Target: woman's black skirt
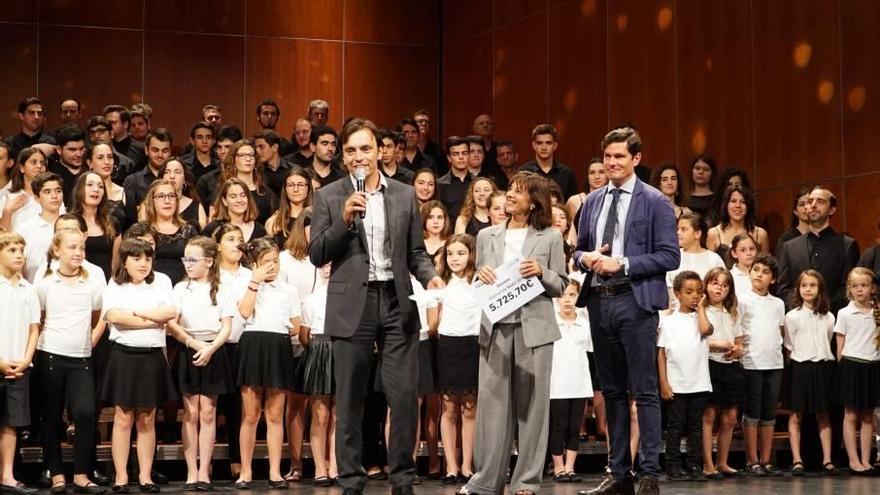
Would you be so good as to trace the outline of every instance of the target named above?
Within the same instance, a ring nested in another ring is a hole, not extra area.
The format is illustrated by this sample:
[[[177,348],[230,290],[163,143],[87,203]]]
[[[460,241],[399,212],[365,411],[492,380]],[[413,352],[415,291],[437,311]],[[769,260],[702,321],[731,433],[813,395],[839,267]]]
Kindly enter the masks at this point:
[[[114,343],[108,357],[104,378],[98,399],[105,404],[127,408],[155,408],[167,401],[177,399],[174,381],[164,353],[164,349],[159,347],[148,348],[132,347]]]
[[[720,363],[709,359],[709,369],[712,388],[707,401],[708,405],[724,408],[739,406],[744,397],[744,370],[740,362],[726,363]]]
[[[244,386],[294,391],[293,370],[296,364],[289,335],[280,333],[257,331],[245,331],[242,336],[238,345],[239,367],[237,378],[237,385]]]
[[[308,346],[304,350],[296,369],[296,388],[298,392],[307,395],[331,395],[335,393],[335,383],[333,369],[332,344],[329,337],[324,335],[312,336]]]
[[[205,366],[194,366],[193,361],[196,350],[189,348],[178,349],[177,356],[174,362],[173,371],[181,394],[188,395],[194,395],[217,396],[229,393],[236,389],[231,365],[225,349],[218,349]]]
[[[446,395],[467,394],[476,394],[478,387],[479,355],[478,336],[453,337],[440,335],[438,339],[437,347],[438,391]]]
[[[819,414],[828,412],[831,400],[835,366],[833,361],[812,361],[800,362],[791,360],[791,381],[789,397],[785,404],[788,410],[802,414]]]
[[[838,362],[835,382],[836,390],[835,397],[838,403],[848,408],[859,410],[869,410],[877,406],[880,398],[880,362],[869,362],[857,361],[844,357]]]

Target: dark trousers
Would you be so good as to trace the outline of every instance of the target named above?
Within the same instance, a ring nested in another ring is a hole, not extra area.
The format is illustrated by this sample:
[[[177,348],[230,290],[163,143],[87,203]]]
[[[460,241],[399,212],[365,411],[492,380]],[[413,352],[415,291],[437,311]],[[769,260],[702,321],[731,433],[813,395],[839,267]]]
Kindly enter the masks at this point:
[[[415,474],[415,465],[412,455],[415,438],[418,411],[417,404],[418,352],[419,332],[407,331],[401,308],[392,282],[378,286],[369,288],[365,306],[359,325],[351,338],[332,338],[334,367],[336,378],[336,399],[337,415],[336,454],[339,471],[339,483],[345,489],[362,490],[366,482],[366,473],[362,465],[364,399],[366,390],[373,385],[369,381],[374,349],[378,348],[380,357],[379,372],[392,417],[388,449],[388,462],[391,485],[396,487],[410,485]]]
[[[548,443],[551,455],[563,455],[566,449],[577,451],[579,447],[579,440],[580,424],[583,418],[586,398],[572,398],[568,399],[550,399],[550,430]]]
[[[639,465],[641,472],[648,477],[659,476],[659,454],[661,442],[661,420],[656,359],[656,335],[658,323],[658,314],[640,308],[631,292],[612,296],[605,296],[592,291],[587,299],[594,349],[594,353],[606,403],[607,420],[610,436],[610,465],[613,478],[620,480],[626,478],[631,467],[629,394],[633,395],[637,405],[641,447]]]
[[[780,395],[783,373],[783,369],[761,370],[750,370],[745,370],[746,406],[743,416],[743,422],[745,426],[774,426],[776,419],[776,406]]]
[[[220,396],[218,400],[218,408],[225,418],[225,423],[228,441],[229,463],[240,463],[240,446],[239,437],[241,421],[241,412],[242,408],[240,391],[237,388],[234,392]],[[237,376],[239,364],[236,351],[237,343],[226,343],[223,347],[223,352],[226,352],[229,361],[232,367],[233,376]]]
[[[666,446],[665,454],[667,469],[674,466],[684,466],[683,460],[686,460],[686,465],[688,469],[702,468],[702,415],[707,403],[708,395],[707,391],[699,393],[675,393],[673,400],[667,403]],[[680,450],[681,439],[685,430],[687,434],[687,453],[684,457]]]
[[[94,381],[90,358],[77,358],[37,351],[35,355],[35,370],[39,375],[42,386],[41,397],[42,436],[45,459],[52,476],[62,474],[62,454],[61,443],[65,435],[62,420],[62,416],[66,405],[76,430],[73,443],[74,461],[73,474],[89,474],[95,446],[95,437],[97,416]]]

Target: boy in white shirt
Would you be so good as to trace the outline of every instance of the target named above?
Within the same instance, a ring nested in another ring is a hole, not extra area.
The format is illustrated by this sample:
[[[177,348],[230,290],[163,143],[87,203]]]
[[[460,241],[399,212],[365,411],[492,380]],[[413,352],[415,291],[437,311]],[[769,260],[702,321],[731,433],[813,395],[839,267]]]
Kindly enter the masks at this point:
[[[657,363],[661,398],[667,401],[667,425],[666,448],[667,474],[671,480],[683,480],[706,481],[702,464],[702,417],[708,396],[712,389],[709,372],[709,346],[707,337],[712,334],[712,326],[706,318],[698,318],[696,310],[699,304],[704,304],[702,282],[700,275],[693,271],[687,270],[678,274],[673,281],[673,289],[679,309],[661,320],[657,344],[658,350]],[[686,429],[688,437],[687,458],[685,464],[680,449],[681,437]]]
[[[780,394],[784,362],[782,351],[784,331],[785,311],[783,300],[769,294],[769,288],[776,280],[778,273],[777,261],[771,256],[764,254],[756,257],[749,271],[752,288],[750,293],[741,295],[739,299],[743,312],[742,328],[745,336],[745,350],[741,360],[745,371],[746,406],[743,415],[743,421],[747,460],[747,473],[752,476],[782,476],[782,471],[771,462],[776,406]],[[760,438],[760,459],[758,456]]]
[[[36,290],[21,274],[25,261],[25,240],[18,234],[0,230],[0,301],[0,319],[3,323],[3,330],[0,334],[0,372],[4,375],[0,379],[0,474],[3,493],[15,493],[19,495],[33,494],[38,490],[27,488],[13,477],[13,461],[16,450],[16,429],[30,424],[29,391],[30,368],[39,336],[40,306]]]

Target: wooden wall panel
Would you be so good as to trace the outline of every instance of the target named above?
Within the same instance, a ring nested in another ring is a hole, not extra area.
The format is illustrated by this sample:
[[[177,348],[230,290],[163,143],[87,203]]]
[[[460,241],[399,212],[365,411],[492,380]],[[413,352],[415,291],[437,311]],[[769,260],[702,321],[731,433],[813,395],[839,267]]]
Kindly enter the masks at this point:
[[[755,99],[755,149],[756,183],[758,188],[771,188],[784,185],[812,182],[842,175],[841,161],[840,56],[839,4],[836,0],[813,0],[809,8],[803,8],[801,0],[781,0],[765,3],[753,12]]]
[[[4,52],[8,55],[8,59],[4,62],[9,70],[4,71],[4,75],[0,81],[0,128],[6,136],[19,132],[20,122],[17,115],[17,106],[20,101],[30,96],[38,96],[37,79],[37,30],[35,26],[23,25],[0,25],[0,46],[4,46]],[[52,109],[47,102],[45,110],[51,120]]]
[[[440,26],[439,21],[440,6],[437,1],[421,1],[401,2],[397,0],[357,0],[345,2],[345,41],[356,41],[410,45],[434,46],[438,43]]]
[[[538,13],[547,10],[547,0],[495,0],[494,5],[494,24],[498,26],[510,23]]]
[[[442,35],[444,44],[451,44],[464,38],[471,37],[490,31],[493,25],[493,0],[443,0],[442,4],[443,26]]]
[[[244,93],[244,39],[235,37],[191,34],[177,34],[148,32],[145,37],[144,90],[144,100],[154,107],[153,125],[167,127],[172,131],[176,144],[181,145],[187,142],[191,124],[201,119],[201,109],[206,103],[218,104],[223,110],[224,122],[239,125],[244,121],[243,97]],[[173,57],[150,55],[174,53]]]
[[[339,129],[343,119],[342,43],[329,41],[294,40],[261,38],[248,38],[245,56],[245,95],[243,128],[246,134],[254,132],[256,119],[255,109],[258,102],[267,97],[275,99],[281,107],[281,118],[277,130],[286,137],[290,136],[296,118],[306,115],[309,101],[318,97],[325,100],[330,104],[329,124]]]
[[[37,2],[32,0],[4,0],[3,7],[0,11],[0,22],[15,22],[32,23],[37,21]]]
[[[679,166],[686,169],[693,157],[703,153],[713,156],[721,167],[734,164],[753,175],[754,145],[752,123],[754,119],[751,63],[750,4],[739,0],[724,0],[708,3],[701,0],[677,0],[676,7],[678,124],[677,130]]]
[[[495,135],[496,139],[509,139],[513,141],[522,162],[531,159],[530,134],[535,125],[548,122],[548,51],[547,15],[529,16],[528,18],[496,29],[494,59]]]
[[[442,134],[439,142],[444,143],[446,138],[452,135],[468,135],[473,133],[473,122],[477,115],[484,113],[490,114],[494,113],[493,90],[493,55],[492,50],[493,42],[491,32],[444,47],[443,76],[443,111]]]
[[[842,207],[842,213],[841,218],[845,216],[846,224],[846,232],[857,240],[861,249],[864,250],[880,240],[880,230],[877,225],[880,218],[880,173],[874,173],[845,179],[844,183],[846,195],[845,199],[839,203]]]
[[[143,28],[143,13],[146,0],[94,0],[82,1],[60,0],[39,0],[39,22],[45,24],[70,25],[138,29]]]
[[[341,40],[343,35],[342,26],[344,0],[247,0],[247,34],[252,35],[283,37],[312,38]]]
[[[188,0],[184,2],[173,0],[148,0],[146,4],[146,16],[145,25],[147,30],[163,30],[193,32],[225,34],[243,34],[245,29],[245,6],[246,0]]]
[[[345,62],[346,81],[344,98],[345,118],[358,116],[371,119],[381,127],[395,128],[401,117],[409,117],[420,108],[426,108],[432,116],[437,114],[438,72],[437,50],[432,47],[398,47],[350,43],[346,45]],[[404,71],[397,71],[396,67],[406,67]],[[384,80],[382,84],[375,83]]]
[[[40,33],[40,46],[53,48],[41,50],[39,61],[39,94],[50,109],[57,109],[64,98],[75,97],[81,101],[83,115],[87,117],[99,113],[106,104],[119,104],[128,105],[142,100],[142,33],[135,31],[63,27],[54,27],[50,29],[42,29]]]
[[[675,77],[675,21],[672,0],[624,0],[609,2],[608,71],[608,99],[611,127],[627,121],[636,126],[643,140],[643,162],[652,165],[665,160],[676,161],[675,141],[676,104]]]
[[[550,123],[556,127],[560,135],[559,160],[573,168],[582,180],[586,178],[585,163],[591,157],[600,153],[599,144],[602,137],[608,129],[607,70],[605,1],[585,6],[582,2],[571,2],[550,10],[549,67],[550,80],[549,95]]]
[[[876,152],[877,137],[880,136],[880,32],[877,28],[877,23],[880,18],[880,2],[873,0],[841,0],[841,32],[842,82],[841,92],[843,115],[843,154],[844,172],[848,175],[880,171],[880,160]]]

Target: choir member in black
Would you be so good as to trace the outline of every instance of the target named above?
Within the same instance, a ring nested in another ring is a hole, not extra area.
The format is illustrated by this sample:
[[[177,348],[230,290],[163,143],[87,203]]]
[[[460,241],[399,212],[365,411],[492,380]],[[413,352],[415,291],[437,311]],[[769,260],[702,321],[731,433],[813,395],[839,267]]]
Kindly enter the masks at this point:
[[[650,185],[661,191],[673,205],[676,220],[680,218],[682,214],[692,211],[685,205],[686,201],[686,195],[684,179],[676,165],[670,162],[664,162],[657,166],[653,171],[650,181]]]
[[[141,170],[147,166],[148,157],[145,153],[145,147],[149,145],[149,136],[145,140],[145,144],[132,139],[129,133],[131,115],[128,109],[121,105],[106,105],[103,110],[103,114],[110,126],[114,147],[119,153],[128,157],[135,163],[134,172]]]
[[[315,177],[322,187],[337,180],[349,176],[347,172],[334,165],[334,160],[337,148],[337,136],[336,132],[332,127],[326,126],[313,126],[310,137],[310,146],[313,152],[312,160],[305,166],[315,172]]]
[[[420,206],[429,201],[437,199],[437,178],[432,169],[421,169],[416,171],[413,178],[413,186],[418,204]]]
[[[277,245],[285,246],[294,223],[302,211],[311,205],[313,192],[312,185],[312,173],[308,170],[300,167],[296,167],[288,171],[284,179],[284,186],[280,198],[278,210],[268,219],[265,225],[267,232],[274,238]]]
[[[86,252],[86,259],[102,269],[105,280],[112,276],[113,269],[116,265],[116,256],[121,239],[119,234],[120,228],[116,219],[111,213],[112,205],[106,194],[104,179],[97,173],[89,171],[83,174],[78,178],[71,195],[72,203],[69,212],[83,216],[87,225]]]
[[[55,134],[57,154],[52,157],[48,166],[48,170],[62,177],[65,202],[69,201],[70,195],[77,178],[84,171],[83,160],[86,147],[85,134],[79,127],[72,125],[65,125],[58,129]]]
[[[257,161],[256,151],[252,142],[248,140],[240,140],[234,144],[224,160],[224,172],[222,176],[224,182],[232,178],[236,178],[245,184],[257,209],[257,220],[261,223],[265,222],[276,208],[277,199],[273,192],[263,184],[263,176],[262,167]],[[215,211],[211,218],[217,218]]]
[[[147,165],[140,170],[126,177],[123,183],[125,191],[125,203],[128,221],[133,224],[138,218],[138,209],[153,181],[159,178],[159,168],[170,158],[173,139],[170,132],[163,128],[158,128],[151,131],[146,138],[146,147]]]
[[[121,187],[125,178],[135,171],[135,162],[126,156],[113,149],[110,128],[110,123],[102,116],[93,116],[87,122],[85,128],[90,147],[94,147],[99,142],[110,144],[113,152],[115,167],[112,176],[112,180]]]
[[[228,154],[236,142],[242,139],[242,133],[237,127],[231,126],[223,126],[217,132],[217,136],[215,141],[214,150],[218,160],[218,168],[212,171],[206,173],[196,181],[196,188],[201,199],[208,205],[212,204],[216,191],[220,184],[223,170],[223,165]]]
[[[493,193],[497,191],[496,183],[487,177],[478,177],[472,181],[460,213],[455,222],[454,231],[455,234],[466,233],[475,237],[480,230],[491,225],[489,217],[489,199]]]
[[[187,241],[199,234],[197,227],[185,221],[179,213],[179,198],[172,182],[166,179],[157,179],[151,186],[139,210],[139,219],[149,224],[152,229],[156,243],[154,264],[155,270],[168,276],[174,285],[183,279],[185,272],[181,261]]]
[[[42,101],[35,97],[28,97],[17,105],[17,115],[20,122],[20,132],[6,137],[5,141],[12,149],[11,156],[15,157],[24,149],[35,146],[47,156],[51,156],[55,151],[55,141],[48,133],[44,132],[45,116]]]
[[[277,196],[282,195],[283,181],[292,165],[282,158],[280,150],[281,142],[281,137],[273,130],[265,129],[256,133],[253,138],[254,147],[263,176],[263,183]]]
[[[447,139],[446,148],[450,169],[448,173],[437,179],[438,197],[447,209],[451,218],[457,218],[472,180],[472,176],[469,171],[469,144],[467,140],[458,136],[452,136]]]
[[[291,145],[296,150],[287,155],[283,156],[283,159],[296,166],[304,167],[310,162],[313,154],[310,145],[310,138],[312,126],[307,118],[302,117],[297,119],[294,125],[294,130],[291,139]]]
[[[262,237],[267,234],[263,224],[257,221],[257,209],[251,195],[247,189],[247,184],[237,178],[232,178],[223,183],[217,194],[217,198],[212,207],[214,213],[214,220],[206,226],[203,233],[212,237],[215,230],[224,223],[230,223],[239,227],[243,233],[245,242]]]
[[[175,189],[178,200],[180,216],[188,223],[201,229],[207,224],[207,216],[205,207],[203,206],[196,190],[193,176],[191,172],[178,157],[173,157],[164,163],[160,171],[160,177],[171,182]]]
[[[117,210],[121,210],[124,200],[124,191],[123,187],[113,182],[114,175],[118,167],[116,155],[108,142],[96,142],[86,149],[85,158],[88,169],[98,174],[103,180],[107,197],[111,206],[111,210],[115,217]],[[116,218],[124,218],[124,211],[119,211],[119,216]]]
[[[418,138],[417,145],[419,150],[425,155],[431,158],[434,163],[434,169],[438,175],[444,175],[448,170],[448,166],[445,154],[440,146],[431,140],[430,116],[427,110],[421,109],[414,112],[413,119],[418,126]]]
[[[805,234],[809,232],[809,215],[810,207],[809,202],[810,188],[801,188],[793,195],[792,202],[791,221],[789,229],[782,233],[777,240],[776,248],[773,252],[777,257],[781,255],[785,243],[790,240]]]
[[[728,166],[719,173],[715,189],[718,194],[715,194],[712,206],[706,217],[710,224],[717,222],[720,217],[722,207],[721,203],[723,196],[723,192],[732,187],[740,187],[746,189],[751,190],[751,186],[746,172],[734,166]]]
[[[192,173],[195,183],[204,175],[215,170],[219,169],[220,162],[213,150],[215,142],[214,127],[206,122],[195,122],[190,129],[190,143],[192,147],[191,152],[182,157],[182,160]]]
[[[405,145],[405,140],[401,133],[391,131],[387,129],[380,129],[379,134],[377,137],[380,151],[380,171],[387,177],[411,185],[414,177],[414,172],[408,168],[401,166],[396,157],[396,151],[398,146]]]
[[[700,155],[693,160],[691,164],[691,188],[688,199],[687,206],[694,212],[699,214],[705,218],[712,208],[715,200],[715,186],[717,171],[717,166],[715,161],[712,157],[705,155]]]
[[[433,159],[429,156],[422,153],[418,146],[419,132],[419,127],[415,120],[408,118],[404,118],[398,123],[397,131],[403,134],[406,143],[403,160],[398,165],[414,171],[422,168],[430,168],[439,172]]]
[[[531,133],[532,147],[535,153],[535,158],[521,166],[520,170],[533,172],[552,180],[559,186],[563,194],[563,205],[565,200],[578,193],[577,180],[573,171],[565,165],[556,161],[554,155],[558,145],[558,132],[552,125],[542,124],[535,127]]]

